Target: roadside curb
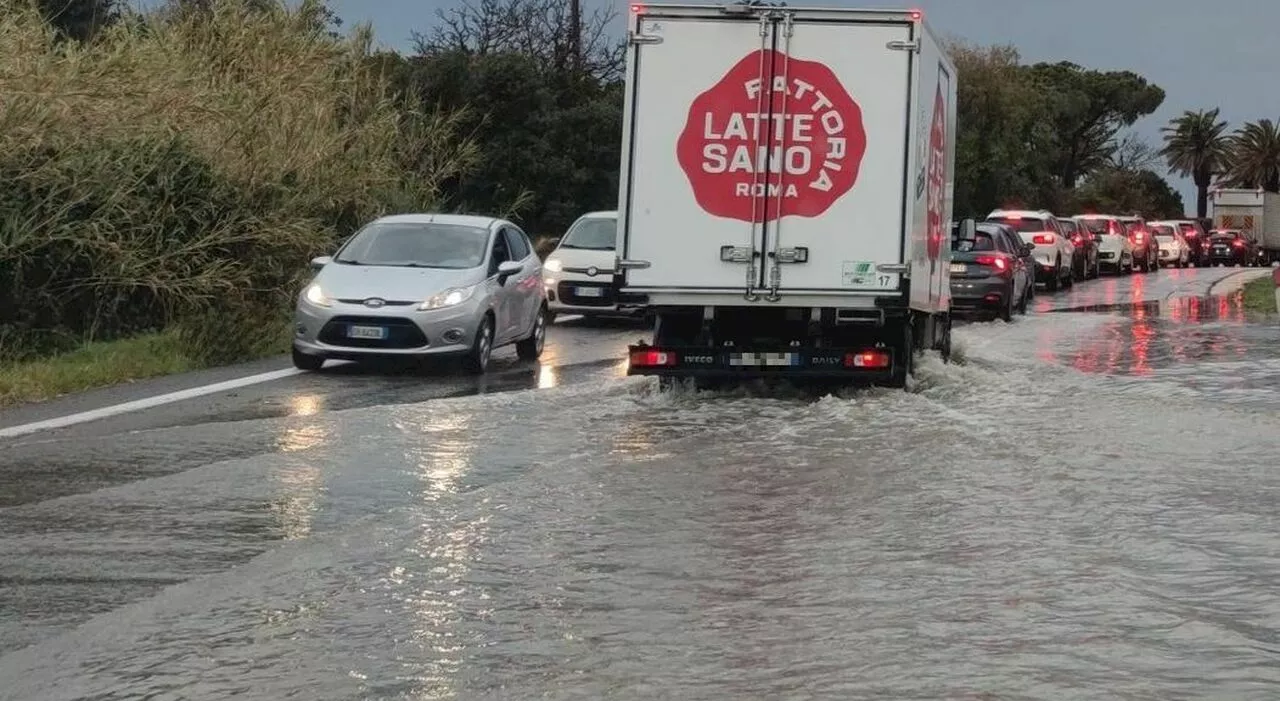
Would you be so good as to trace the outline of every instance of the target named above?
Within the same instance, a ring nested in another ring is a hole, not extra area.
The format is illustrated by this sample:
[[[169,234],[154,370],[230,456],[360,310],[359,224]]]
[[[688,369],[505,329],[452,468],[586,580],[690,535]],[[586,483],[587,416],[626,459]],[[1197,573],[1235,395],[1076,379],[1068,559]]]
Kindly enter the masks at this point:
[[[1229,294],[1240,290],[1246,283],[1251,281],[1255,278],[1261,278],[1272,274],[1272,268],[1255,268],[1243,270],[1224,277],[1211,284],[1208,288],[1206,294],[1210,296]]]

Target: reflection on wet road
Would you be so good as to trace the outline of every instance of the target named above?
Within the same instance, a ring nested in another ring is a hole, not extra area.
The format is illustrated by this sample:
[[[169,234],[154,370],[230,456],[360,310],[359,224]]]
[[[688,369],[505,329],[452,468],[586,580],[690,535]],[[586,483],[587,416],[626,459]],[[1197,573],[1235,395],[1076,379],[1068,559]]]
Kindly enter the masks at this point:
[[[1052,297],[1042,293],[1028,317],[961,328],[956,365],[925,358],[913,392],[863,391],[815,400],[752,393],[654,395],[650,381],[622,377],[617,357],[635,329],[578,330],[550,370],[509,367],[531,391],[472,394],[444,379],[332,375],[218,404],[241,420],[139,417],[148,430],[14,441],[0,455],[0,473],[16,492],[0,516],[0,698],[437,698],[1082,698],[1271,698],[1280,682],[1280,600],[1273,594],[1280,556],[1274,545],[1280,393],[1280,325],[1248,325],[1236,300],[1205,297],[1228,270],[1190,270],[1087,283]]]

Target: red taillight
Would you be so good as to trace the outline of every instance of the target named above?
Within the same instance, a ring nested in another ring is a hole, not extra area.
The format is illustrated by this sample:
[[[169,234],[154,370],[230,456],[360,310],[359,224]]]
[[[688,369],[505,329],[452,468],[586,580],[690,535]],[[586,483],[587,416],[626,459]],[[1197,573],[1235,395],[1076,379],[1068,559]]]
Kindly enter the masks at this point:
[[[875,350],[869,350],[856,353],[850,353],[845,355],[844,362],[844,367],[871,368],[888,368],[891,364],[891,357],[888,352]]]
[[[979,265],[984,265],[994,267],[998,273],[1003,274],[1009,271],[1009,265],[1007,260],[1003,256],[987,255],[977,256],[975,262]]]
[[[1052,245],[1056,240],[1054,234],[1036,234],[1033,238],[1034,244],[1041,245]]]
[[[1244,247],[1246,243],[1242,240],[1237,239],[1233,243],[1234,246],[1239,247]]]
[[[911,20],[917,22],[921,21],[923,14],[921,10],[914,9],[909,11],[909,15]]]
[[[1139,230],[1132,233],[1132,238],[1135,243],[1142,243],[1144,239],[1144,232]]]
[[[676,364],[676,355],[673,353],[655,350],[649,350],[645,351],[636,351],[630,354],[630,365],[637,367],[671,366]]]
[[[1084,240],[1083,236],[1079,234],[1075,234],[1072,238],[1073,243],[1078,247],[1084,245]]]

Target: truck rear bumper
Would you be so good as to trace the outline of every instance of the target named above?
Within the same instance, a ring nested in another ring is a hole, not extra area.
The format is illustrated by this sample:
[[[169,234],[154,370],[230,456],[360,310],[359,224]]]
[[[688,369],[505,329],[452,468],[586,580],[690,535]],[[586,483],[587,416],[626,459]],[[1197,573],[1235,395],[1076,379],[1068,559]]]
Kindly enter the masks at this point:
[[[889,381],[895,376],[895,364],[900,362],[893,348],[801,348],[759,349],[696,347],[662,347],[633,345],[628,347],[628,375],[712,378],[750,378],[773,377],[817,379],[845,379],[856,382]]]

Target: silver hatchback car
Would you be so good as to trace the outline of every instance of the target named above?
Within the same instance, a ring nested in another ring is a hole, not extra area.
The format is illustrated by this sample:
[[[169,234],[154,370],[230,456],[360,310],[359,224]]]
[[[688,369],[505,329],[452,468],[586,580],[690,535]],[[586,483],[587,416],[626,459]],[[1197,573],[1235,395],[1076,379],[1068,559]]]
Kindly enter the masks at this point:
[[[326,359],[358,360],[383,356],[460,356],[467,371],[476,375],[486,371],[493,349],[514,343],[520,359],[537,360],[544,347],[548,315],[541,263],[526,235],[514,223],[496,218],[453,214],[406,214],[381,217],[355,232],[334,255],[312,260],[316,274],[299,295],[295,315],[293,363],[302,370],[319,370]]]

